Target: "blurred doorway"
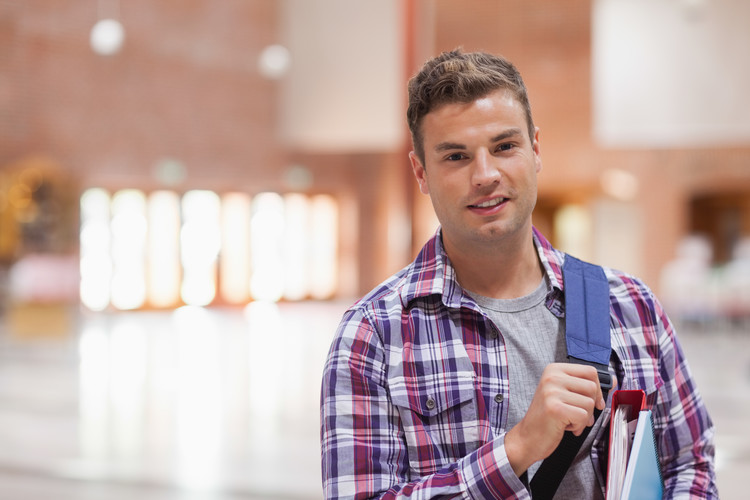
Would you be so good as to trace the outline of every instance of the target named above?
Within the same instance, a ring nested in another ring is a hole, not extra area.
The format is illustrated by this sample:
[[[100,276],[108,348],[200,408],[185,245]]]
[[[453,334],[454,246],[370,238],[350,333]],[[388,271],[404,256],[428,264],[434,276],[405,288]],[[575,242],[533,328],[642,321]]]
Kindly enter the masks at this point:
[[[689,209],[690,233],[703,235],[710,241],[713,251],[713,260],[715,264],[724,264],[732,260],[734,250],[742,239],[750,236],[750,190],[744,191],[714,193],[695,196],[690,200]]]

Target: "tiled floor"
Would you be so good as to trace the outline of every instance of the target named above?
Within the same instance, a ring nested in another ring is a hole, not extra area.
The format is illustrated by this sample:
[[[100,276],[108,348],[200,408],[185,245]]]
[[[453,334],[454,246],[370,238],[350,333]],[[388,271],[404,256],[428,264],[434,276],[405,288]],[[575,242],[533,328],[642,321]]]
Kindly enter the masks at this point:
[[[346,303],[253,304],[243,311],[184,308],[174,312],[146,312],[108,315],[72,314],[70,332],[53,335],[30,332],[20,335],[8,322],[0,331],[0,498],[7,500],[130,499],[156,500],[319,499],[318,399],[321,367],[334,330]],[[747,498],[741,486],[750,468],[750,332],[722,328],[709,334],[683,330],[682,341],[718,428],[719,483],[723,500]]]

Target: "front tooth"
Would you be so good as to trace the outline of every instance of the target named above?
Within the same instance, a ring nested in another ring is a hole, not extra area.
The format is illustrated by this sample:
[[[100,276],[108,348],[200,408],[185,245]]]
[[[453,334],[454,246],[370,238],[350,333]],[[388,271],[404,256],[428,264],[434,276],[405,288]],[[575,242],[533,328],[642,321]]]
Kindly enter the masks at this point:
[[[480,204],[478,205],[480,208],[484,208],[488,207],[493,206],[499,203],[501,199],[498,198],[498,199],[491,200]]]

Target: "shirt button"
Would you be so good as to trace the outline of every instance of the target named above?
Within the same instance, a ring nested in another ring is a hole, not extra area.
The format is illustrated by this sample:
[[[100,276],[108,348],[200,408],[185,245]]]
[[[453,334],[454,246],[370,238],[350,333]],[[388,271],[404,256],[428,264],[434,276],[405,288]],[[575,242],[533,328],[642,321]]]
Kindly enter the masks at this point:
[[[503,394],[499,393],[495,396],[495,398],[494,399],[496,403],[501,403],[504,399],[504,398]]]
[[[426,408],[429,410],[431,410],[435,408],[436,404],[434,399],[430,397],[426,401]]]
[[[493,339],[493,340],[498,338],[498,334],[496,330],[492,330],[490,333],[490,338]]]

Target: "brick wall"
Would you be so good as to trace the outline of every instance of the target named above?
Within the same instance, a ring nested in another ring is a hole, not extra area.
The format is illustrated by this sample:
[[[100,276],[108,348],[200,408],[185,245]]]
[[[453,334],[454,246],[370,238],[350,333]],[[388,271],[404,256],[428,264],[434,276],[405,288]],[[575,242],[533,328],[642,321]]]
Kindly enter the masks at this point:
[[[342,231],[350,236],[346,244],[356,255],[360,291],[365,291],[411,257],[408,251],[380,250],[391,234],[394,214],[423,213],[425,198],[415,192],[405,151],[316,154],[284,150],[278,138],[279,82],[262,78],[255,65],[263,47],[279,42],[280,0],[165,1],[131,0],[119,2],[119,18],[126,30],[123,51],[111,57],[98,56],[89,48],[89,33],[98,17],[96,1],[0,0],[0,170],[30,156],[46,155],[85,186],[158,188],[163,185],[154,171],[165,159],[183,165],[187,175],[174,189],[205,188],[221,191],[238,189],[252,193],[268,189],[282,191],[291,189],[285,176],[290,165],[303,164],[313,175],[309,191],[334,193],[353,211]],[[426,56],[458,46],[501,53],[515,62],[524,75],[530,94],[536,123],[540,128],[544,169],[540,179],[540,205],[549,216],[559,204],[573,201],[586,203],[605,195],[598,180],[605,168],[616,167],[636,175],[641,188],[633,204],[644,216],[640,254],[643,277],[656,287],[660,267],[673,256],[679,238],[690,231],[690,200],[705,191],[750,193],[750,146],[694,150],[604,150],[591,139],[591,0],[544,0],[535,2],[508,0],[411,0],[403,5],[415,7],[407,34],[405,67],[416,68]],[[432,228],[415,228],[411,253]]]
[[[276,84],[260,76],[255,66],[259,53],[267,45],[276,42],[276,2],[249,0],[158,2],[135,0],[120,3],[119,18],[125,29],[125,43],[120,53],[108,57],[95,54],[89,46],[89,32],[97,20],[97,2],[72,2],[4,0],[0,3],[0,101],[3,105],[0,120],[0,165],[27,154],[44,154],[53,157],[85,184],[117,187],[158,185],[152,170],[165,157],[178,160],[187,168],[187,185],[226,187],[250,184],[249,179],[261,179],[278,171],[281,159],[275,132]]]

